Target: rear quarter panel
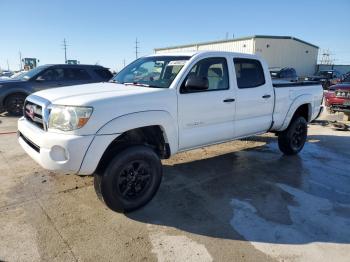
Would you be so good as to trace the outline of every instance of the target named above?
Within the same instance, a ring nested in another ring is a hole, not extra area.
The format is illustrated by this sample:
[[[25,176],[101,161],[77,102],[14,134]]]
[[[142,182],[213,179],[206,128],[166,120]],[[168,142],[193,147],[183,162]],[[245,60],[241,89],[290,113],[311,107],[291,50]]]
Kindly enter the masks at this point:
[[[287,128],[295,112],[300,106],[304,104],[308,104],[310,109],[308,122],[316,118],[319,112],[322,103],[323,93],[323,88],[319,85],[313,85],[311,86],[280,87],[275,88],[275,101],[274,120],[274,124],[271,130],[277,131],[281,131]]]

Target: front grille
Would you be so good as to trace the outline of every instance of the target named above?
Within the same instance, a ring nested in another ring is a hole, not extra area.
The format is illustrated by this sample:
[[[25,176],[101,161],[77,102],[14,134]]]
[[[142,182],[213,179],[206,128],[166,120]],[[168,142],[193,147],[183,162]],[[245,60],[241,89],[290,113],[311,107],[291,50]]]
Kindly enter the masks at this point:
[[[44,124],[43,117],[42,106],[36,104],[30,101],[26,101],[24,107],[24,115],[27,120],[36,126],[44,130]]]
[[[342,91],[340,90],[335,92],[336,97],[345,98],[350,98],[350,92],[346,91]]]

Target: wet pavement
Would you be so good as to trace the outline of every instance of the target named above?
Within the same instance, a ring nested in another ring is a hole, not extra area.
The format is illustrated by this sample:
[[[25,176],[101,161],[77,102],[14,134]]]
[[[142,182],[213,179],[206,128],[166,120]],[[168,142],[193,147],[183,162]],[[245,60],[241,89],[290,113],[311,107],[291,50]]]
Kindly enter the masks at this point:
[[[16,134],[0,134],[0,260],[11,261],[97,261],[283,261],[350,261],[350,131],[334,131],[330,126],[310,125],[309,138],[303,151],[298,156],[286,157],[279,152],[275,137],[270,134],[201,149],[179,154],[164,162],[164,177],[159,191],[153,200],[144,208],[126,215],[114,213],[106,208],[97,198],[94,191],[92,177],[81,177],[73,175],[57,174],[43,170],[22,151],[16,141]],[[16,119],[1,117],[0,133],[14,132]]]

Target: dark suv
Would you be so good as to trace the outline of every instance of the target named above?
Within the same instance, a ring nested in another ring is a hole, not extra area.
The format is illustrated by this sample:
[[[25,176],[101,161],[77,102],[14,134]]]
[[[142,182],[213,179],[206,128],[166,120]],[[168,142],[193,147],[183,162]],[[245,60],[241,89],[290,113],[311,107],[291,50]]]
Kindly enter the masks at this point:
[[[294,82],[298,81],[298,77],[295,69],[293,68],[289,68],[285,67],[287,68],[277,69],[276,68],[270,69],[270,72],[272,79],[276,79],[289,81]]]
[[[106,68],[96,65],[77,65],[60,64],[56,65],[46,65],[40,66],[31,70],[26,73],[21,75],[17,78],[2,80],[0,80],[0,111],[7,111],[9,115],[20,116],[23,112],[23,106],[25,98],[31,93],[45,89],[66,86],[109,81],[113,74]]]

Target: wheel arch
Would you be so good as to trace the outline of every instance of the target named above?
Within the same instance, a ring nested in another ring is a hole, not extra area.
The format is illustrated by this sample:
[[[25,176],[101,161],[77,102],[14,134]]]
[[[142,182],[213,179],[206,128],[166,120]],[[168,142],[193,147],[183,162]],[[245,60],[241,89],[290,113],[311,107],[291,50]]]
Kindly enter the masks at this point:
[[[143,145],[148,147],[152,149],[161,159],[165,159],[170,157],[171,151],[166,139],[163,133],[161,126],[157,125],[151,126],[146,126],[133,129],[127,131],[123,133],[113,140],[108,146],[100,159],[96,169],[96,173],[102,173],[110,161],[116,154],[125,149],[131,146]]]
[[[310,95],[302,95],[295,99],[291,106],[290,107],[282,125],[279,129],[278,131],[282,131],[286,129],[289,125],[292,120],[293,119],[297,116],[302,116],[307,120],[305,121],[310,122],[312,119],[313,110],[312,105],[310,101],[312,101],[312,96]]]
[[[14,89],[16,90],[12,90],[3,95],[3,98],[1,102],[2,106],[5,106],[6,102],[11,96],[16,95],[23,95],[27,97],[27,96],[31,94],[23,90],[19,89]]]

